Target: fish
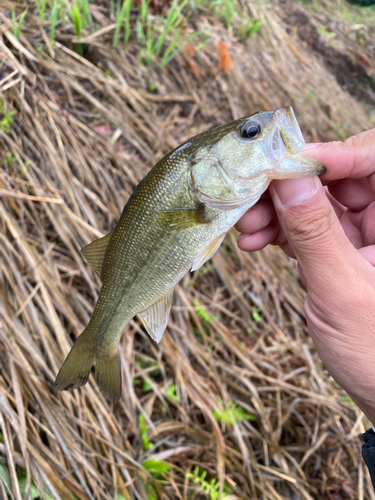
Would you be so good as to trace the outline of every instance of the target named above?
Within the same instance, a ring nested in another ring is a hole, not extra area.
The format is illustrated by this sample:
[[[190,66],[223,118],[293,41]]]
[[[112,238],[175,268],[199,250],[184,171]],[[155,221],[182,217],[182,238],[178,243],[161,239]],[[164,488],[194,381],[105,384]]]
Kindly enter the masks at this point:
[[[98,387],[113,404],[119,400],[122,390],[119,344],[124,328],[134,316],[138,315],[153,341],[160,342],[167,325],[171,309],[174,286],[189,272],[197,270],[215,254],[226,234],[249,208],[255,204],[274,179],[290,179],[322,174],[325,168],[319,161],[302,156],[305,141],[291,106],[273,111],[261,111],[206,131],[188,140],[162,158],[135,188],[124,208],[117,225],[105,236],[84,247],[80,253],[99,275],[102,285],[99,297],[88,325],[75,342],[55,380],[56,391],[74,389],[85,385],[93,368]]]

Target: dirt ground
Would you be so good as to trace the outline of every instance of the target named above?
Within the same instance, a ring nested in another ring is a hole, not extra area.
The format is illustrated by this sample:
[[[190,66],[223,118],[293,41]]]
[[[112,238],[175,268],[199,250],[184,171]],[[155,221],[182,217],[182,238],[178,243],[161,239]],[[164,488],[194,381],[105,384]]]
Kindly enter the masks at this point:
[[[50,43],[51,8],[41,23],[34,1],[2,1],[0,9],[0,442],[0,498],[66,499],[175,499],[350,500],[375,498],[367,469],[361,459],[361,435],[370,423],[322,367],[306,328],[303,306],[305,293],[294,263],[273,246],[249,255],[237,250],[235,231],[229,233],[215,257],[176,286],[170,322],[159,346],[146,335],[137,317],[126,327],[121,343],[123,396],[115,406],[108,404],[92,378],[84,388],[71,392],[55,393],[53,385],[58,370],[76,337],[86,327],[100,290],[100,280],[80,256],[79,249],[113,228],[132,190],[161,156],[199,132],[259,110],[272,110],[292,104],[307,142],[339,140],[372,127],[375,119],[375,11],[359,9],[341,0],[255,2],[239,0],[229,26],[223,13],[204,2],[185,7],[182,37],[202,29],[204,44],[198,51],[187,45],[163,68],[157,56],[150,65],[140,61],[140,42],[136,29],[141,1],[131,9],[129,45],[112,46],[116,23],[108,1],[89,3],[92,22],[78,37],[68,13],[57,24],[54,44]],[[241,42],[241,22],[244,18],[261,23],[252,36]],[[11,9],[19,16],[28,8],[17,39]],[[150,22],[157,23],[161,2],[150,3]]]

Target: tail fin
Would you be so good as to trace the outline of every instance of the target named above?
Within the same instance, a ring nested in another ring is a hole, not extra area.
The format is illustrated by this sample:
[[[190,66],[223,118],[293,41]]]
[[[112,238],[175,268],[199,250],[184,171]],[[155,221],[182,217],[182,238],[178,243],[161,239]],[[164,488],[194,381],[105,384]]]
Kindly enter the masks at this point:
[[[89,346],[82,333],[76,341],[58,373],[55,383],[55,387],[57,391],[64,390],[69,390],[79,388],[87,383],[92,367],[95,367],[95,379],[99,387],[103,393],[112,403],[116,403],[120,399],[122,386],[120,357],[118,350],[111,354],[101,353]]]

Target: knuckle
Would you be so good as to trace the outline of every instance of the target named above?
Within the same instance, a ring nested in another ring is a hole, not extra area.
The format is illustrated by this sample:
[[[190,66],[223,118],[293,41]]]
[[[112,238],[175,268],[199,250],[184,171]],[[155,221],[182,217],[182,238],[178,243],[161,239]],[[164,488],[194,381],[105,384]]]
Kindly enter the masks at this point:
[[[302,214],[299,212],[298,217],[294,217],[291,222],[290,233],[291,231],[291,237],[296,244],[306,242],[310,242],[316,240],[321,244],[326,238],[331,238],[335,225],[335,220],[329,207],[323,207],[316,209],[312,214],[311,212]]]

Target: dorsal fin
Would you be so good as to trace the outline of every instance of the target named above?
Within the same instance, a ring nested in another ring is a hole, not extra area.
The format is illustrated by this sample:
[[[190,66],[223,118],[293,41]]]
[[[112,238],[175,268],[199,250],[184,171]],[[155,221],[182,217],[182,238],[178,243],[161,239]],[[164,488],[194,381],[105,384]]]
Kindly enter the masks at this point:
[[[227,233],[223,233],[223,234],[219,236],[215,239],[205,248],[198,254],[195,260],[191,269],[191,273],[192,272],[198,269],[208,260],[215,254],[224,238],[226,234]]]
[[[159,299],[147,309],[139,314],[144,326],[151,337],[158,343],[161,339],[166,328],[169,318],[172,301],[173,289]]]
[[[81,253],[87,261],[94,269],[98,274],[100,278],[101,273],[103,261],[107,247],[112,235],[113,231],[111,231],[105,236],[94,241],[81,249]]]

